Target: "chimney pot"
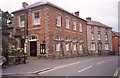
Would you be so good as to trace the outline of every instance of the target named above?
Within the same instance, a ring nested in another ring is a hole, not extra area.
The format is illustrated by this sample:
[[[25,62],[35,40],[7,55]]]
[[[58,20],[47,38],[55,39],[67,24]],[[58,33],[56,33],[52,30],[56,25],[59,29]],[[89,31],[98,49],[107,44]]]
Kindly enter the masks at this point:
[[[28,5],[28,3],[27,2],[23,2],[22,5],[22,7],[26,8]]]
[[[74,13],[75,15],[79,17],[79,11],[78,11]]]
[[[91,21],[91,17],[87,17],[86,19],[87,21]]]

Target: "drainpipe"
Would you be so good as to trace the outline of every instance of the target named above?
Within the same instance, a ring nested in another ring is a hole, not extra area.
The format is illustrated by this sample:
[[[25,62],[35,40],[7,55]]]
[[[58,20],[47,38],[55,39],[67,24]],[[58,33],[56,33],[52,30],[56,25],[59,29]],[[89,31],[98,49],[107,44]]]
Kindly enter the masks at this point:
[[[88,54],[88,45],[87,34],[87,21],[86,24],[86,48]]]

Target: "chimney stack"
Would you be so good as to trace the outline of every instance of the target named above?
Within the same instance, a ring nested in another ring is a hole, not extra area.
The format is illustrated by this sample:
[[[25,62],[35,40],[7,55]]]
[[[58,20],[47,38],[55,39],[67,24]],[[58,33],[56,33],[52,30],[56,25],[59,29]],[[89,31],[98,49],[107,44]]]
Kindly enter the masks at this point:
[[[91,17],[87,17],[86,19],[87,21],[91,21]]]
[[[23,2],[22,5],[23,8],[25,8],[29,5],[28,4],[27,2]]]
[[[78,11],[74,13],[75,15],[79,17],[79,11]]]

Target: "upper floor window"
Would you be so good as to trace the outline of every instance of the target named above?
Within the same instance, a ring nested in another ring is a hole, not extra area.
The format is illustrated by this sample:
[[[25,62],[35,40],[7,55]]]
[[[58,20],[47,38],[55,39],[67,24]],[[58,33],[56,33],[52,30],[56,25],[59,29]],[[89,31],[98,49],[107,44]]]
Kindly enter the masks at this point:
[[[105,34],[105,40],[108,41],[108,36],[109,35]]]
[[[95,50],[95,43],[91,43],[91,50]]]
[[[73,20],[73,30],[76,30],[76,22],[77,21]]]
[[[33,12],[33,25],[39,25],[40,23],[40,16],[39,11],[35,11],[37,12]]]
[[[62,21],[62,16],[58,14],[57,13],[56,20],[56,26],[57,26],[61,27]]]
[[[79,31],[82,32],[82,23],[79,23]]]
[[[24,15],[20,15],[19,18],[19,27],[24,27],[25,20],[25,16]]]
[[[107,27],[105,30],[106,34],[108,31]]]
[[[98,33],[98,40],[101,40],[101,35],[102,34]]]
[[[105,45],[105,50],[109,50],[109,44],[107,42]]]
[[[97,28],[98,30],[99,33],[101,30],[101,28],[100,27]]]
[[[91,31],[94,31],[94,27],[92,25],[91,27]]]
[[[66,28],[69,29],[70,27],[70,19],[68,18],[66,18]]]
[[[94,33],[91,33],[91,40],[94,40]]]

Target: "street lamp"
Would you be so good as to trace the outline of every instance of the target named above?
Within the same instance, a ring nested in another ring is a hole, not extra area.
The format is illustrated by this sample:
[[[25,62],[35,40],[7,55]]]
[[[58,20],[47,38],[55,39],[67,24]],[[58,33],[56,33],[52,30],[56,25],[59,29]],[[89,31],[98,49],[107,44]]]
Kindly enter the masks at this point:
[[[27,52],[27,48],[28,36],[28,12],[31,12],[31,9],[26,9],[28,8],[24,7],[24,18],[25,16],[24,23],[24,37],[25,41],[24,46],[24,64],[26,64],[26,56],[25,56]]]
[[[24,64],[26,64],[26,58],[27,48],[27,44],[28,40],[27,42],[28,29],[28,22],[27,18],[28,20],[27,10],[25,6],[24,9],[24,37],[25,41],[24,46]]]

